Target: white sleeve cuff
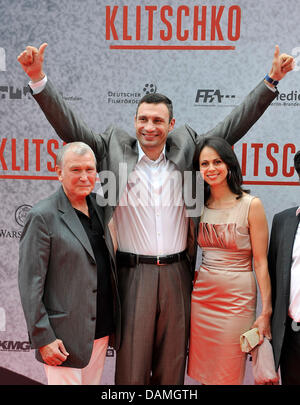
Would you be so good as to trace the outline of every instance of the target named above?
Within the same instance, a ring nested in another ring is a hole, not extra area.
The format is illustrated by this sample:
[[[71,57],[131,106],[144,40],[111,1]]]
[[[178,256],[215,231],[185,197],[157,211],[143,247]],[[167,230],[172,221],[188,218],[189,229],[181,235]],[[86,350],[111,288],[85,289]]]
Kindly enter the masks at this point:
[[[34,95],[39,93],[45,88],[47,81],[47,77],[45,74],[45,76],[42,80],[33,83],[32,81],[29,82],[29,86],[30,86]]]
[[[276,92],[277,89],[273,86],[269,85],[268,84],[265,80],[264,83],[271,91]]]

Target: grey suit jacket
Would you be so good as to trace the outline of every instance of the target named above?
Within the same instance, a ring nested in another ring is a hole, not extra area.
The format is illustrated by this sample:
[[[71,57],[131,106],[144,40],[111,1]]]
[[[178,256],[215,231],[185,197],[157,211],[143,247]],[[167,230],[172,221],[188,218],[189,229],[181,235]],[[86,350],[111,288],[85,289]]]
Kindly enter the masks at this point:
[[[61,186],[58,191],[35,205],[29,213],[20,239],[19,270],[19,287],[21,299],[32,347],[36,349],[50,343],[56,339],[61,339],[70,355],[62,365],[77,368],[83,368],[88,364],[91,354],[95,335],[96,313],[97,269],[94,254],[87,235],[77,215],[65,194]],[[116,310],[117,340],[114,347],[119,346],[120,310],[120,305],[117,291],[114,256],[111,240],[106,242],[110,252],[111,272]],[[103,226],[103,214],[101,208],[91,199],[99,219]],[[38,360],[43,361],[37,349],[36,356]]]
[[[283,211],[275,215],[273,219],[270,240],[268,256],[268,262],[272,291],[272,309],[273,309],[271,326],[272,336],[272,343],[276,368],[278,369],[280,362],[280,358],[285,331],[289,305],[290,287],[290,278],[292,259],[292,254],[295,236],[299,222],[299,216],[296,216],[296,212],[297,206]]]
[[[138,150],[137,139],[131,136],[124,130],[112,125],[101,134],[94,134],[85,123],[76,116],[56,90],[49,79],[46,86],[42,92],[34,96],[48,120],[55,130],[60,138],[66,142],[81,141],[91,146],[95,153],[98,163],[98,170],[109,170],[115,174],[117,189],[117,196],[121,195],[123,189],[119,190],[119,183],[124,188],[126,184],[120,181],[119,163],[127,163],[127,176],[134,168],[138,159]],[[167,138],[166,147],[166,157],[172,161],[181,172],[193,170],[193,163],[199,147],[205,136],[220,136],[224,138],[232,145],[239,140],[260,117],[279,92],[273,92],[261,81],[255,89],[251,91],[242,103],[238,106],[221,122],[215,128],[208,132],[200,135],[186,124],[172,131]],[[191,226],[190,237],[190,254],[195,258],[196,246],[196,233],[198,218],[194,218],[190,222]],[[116,204],[105,207],[105,225],[109,224],[112,217],[114,208],[119,204],[116,198]]]

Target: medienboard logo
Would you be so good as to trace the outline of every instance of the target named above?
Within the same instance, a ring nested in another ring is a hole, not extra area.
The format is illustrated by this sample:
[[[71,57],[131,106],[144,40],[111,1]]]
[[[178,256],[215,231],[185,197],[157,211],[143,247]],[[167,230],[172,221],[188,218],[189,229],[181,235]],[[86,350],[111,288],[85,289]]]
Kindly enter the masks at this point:
[[[0,47],[0,71],[6,71],[6,56],[5,49]]]
[[[297,90],[293,89],[288,92],[281,92],[277,95],[276,99],[272,102],[271,106],[291,107],[299,107],[300,105],[300,92],[297,88]]]

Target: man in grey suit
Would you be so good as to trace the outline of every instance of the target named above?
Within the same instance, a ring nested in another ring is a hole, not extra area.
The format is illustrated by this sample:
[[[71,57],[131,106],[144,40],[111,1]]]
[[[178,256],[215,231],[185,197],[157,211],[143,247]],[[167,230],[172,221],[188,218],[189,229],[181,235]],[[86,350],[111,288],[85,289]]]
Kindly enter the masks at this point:
[[[49,385],[90,385],[98,385],[101,379],[109,336],[112,336],[111,344],[118,348],[119,344],[119,301],[116,283],[115,262],[112,242],[109,236],[104,240],[103,208],[99,207],[91,193],[94,187],[96,178],[96,160],[93,152],[89,146],[81,142],[74,142],[66,145],[58,152],[56,170],[61,186],[57,192],[36,204],[28,214],[20,240],[19,259],[19,289],[32,348],[36,348],[36,359],[44,363]],[[117,326],[117,333],[113,337]]]
[[[272,336],[272,343],[274,354],[276,370],[280,366],[282,385],[300,385],[300,276],[300,230],[299,223],[300,211],[299,207],[293,207],[276,214],[273,219],[268,256],[268,263],[271,281],[272,291],[272,305],[273,309],[271,326]],[[294,155],[294,166],[299,177],[300,177],[300,150]]]
[[[183,384],[189,332],[190,298],[196,251],[195,234],[198,219],[189,220],[188,202],[182,186],[182,180],[187,172],[192,171],[195,151],[203,138],[187,125],[174,129],[175,121],[170,100],[162,94],[146,95],[140,102],[134,118],[135,122],[136,138],[116,126],[109,126],[103,134],[94,134],[71,110],[61,97],[43,71],[44,52],[47,44],[42,44],[40,48],[28,47],[19,55],[18,60],[31,79],[30,86],[36,100],[59,136],[66,142],[81,140],[91,146],[100,164],[100,180],[102,171],[112,172],[116,181],[116,200],[105,207],[105,224],[109,227],[117,248],[119,287],[122,310],[122,332],[120,348],[117,353],[116,370],[116,384]],[[266,83],[262,81],[233,112],[205,136],[222,136],[231,144],[237,142],[263,113],[279,92],[273,87],[291,68],[292,58],[285,54],[281,55],[277,46],[272,67]],[[145,204],[139,196],[149,196]],[[189,228],[191,237],[188,244],[187,239]],[[173,192],[175,199],[169,197]],[[273,86],[272,91],[266,84]]]

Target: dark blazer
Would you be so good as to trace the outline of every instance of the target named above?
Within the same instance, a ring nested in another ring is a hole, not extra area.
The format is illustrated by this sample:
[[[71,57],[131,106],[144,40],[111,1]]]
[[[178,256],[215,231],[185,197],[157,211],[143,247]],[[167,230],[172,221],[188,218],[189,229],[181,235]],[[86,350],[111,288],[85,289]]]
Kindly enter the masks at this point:
[[[268,262],[272,291],[272,306],[273,310],[271,327],[272,335],[272,343],[274,354],[276,369],[278,369],[280,361],[280,357],[283,343],[289,306],[290,286],[290,275],[294,240],[299,222],[299,216],[296,216],[296,212],[297,206],[283,211],[275,215],[273,219],[270,240],[268,256]]]
[[[61,339],[70,355],[62,365],[77,368],[84,368],[89,362],[95,337],[97,276],[97,269],[94,254],[87,235],[77,215],[65,194],[61,186],[58,191],[35,205],[28,214],[20,240],[19,269],[19,286],[20,294],[32,348],[37,349],[57,339]],[[110,238],[105,240],[110,253],[111,277],[113,286],[117,336],[114,343],[115,349],[119,347],[120,331],[120,304],[117,290],[116,269],[112,242]],[[103,211],[96,203],[91,194],[91,200],[100,221],[104,228]],[[36,358],[42,362],[41,354],[36,350]]]
[[[127,168],[127,176],[133,171],[138,159],[138,150],[137,139],[121,129],[113,125],[109,127],[101,134],[96,134],[81,120],[73,112],[57,91],[49,79],[48,80],[45,89],[34,97],[43,111],[46,117],[61,139],[66,142],[81,141],[91,146],[95,153],[101,178],[101,170],[110,170],[115,174],[117,190],[117,196],[116,203],[105,208],[105,223],[111,232],[116,248],[116,241],[114,237],[111,222],[114,208],[118,205],[118,198],[126,185],[126,181],[120,181],[119,163],[125,163]],[[232,145],[242,138],[252,125],[259,119],[266,109],[275,98],[279,92],[273,92],[261,81],[248,95],[241,104],[234,109],[228,116],[209,132],[200,135],[186,124],[172,131],[169,135],[166,142],[166,157],[173,162],[181,173],[193,169],[193,162],[198,149],[205,136],[220,136],[224,138]],[[190,236],[190,253],[193,257],[194,264],[196,249],[196,231],[198,223],[198,218],[193,218],[190,222],[191,227]],[[119,184],[123,185],[119,191]]]

